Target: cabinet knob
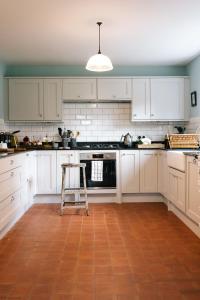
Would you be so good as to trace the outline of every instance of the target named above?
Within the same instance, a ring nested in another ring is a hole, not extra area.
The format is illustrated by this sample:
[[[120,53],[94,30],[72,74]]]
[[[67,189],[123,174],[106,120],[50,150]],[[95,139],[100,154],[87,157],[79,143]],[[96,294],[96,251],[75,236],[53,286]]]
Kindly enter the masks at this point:
[[[14,176],[14,172],[11,172],[10,175],[12,178]]]
[[[133,114],[134,117],[138,116],[136,115],[138,114]]]
[[[57,117],[59,117],[59,114],[57,114]]]
[[[78,95],[77,98],[80,98],[80,95]]]
[[[13,195],[11,198],[11,202],[12,202],[16,199],[15,198]]]
[[[153,114],[149,115],[152,117],[155,115]]]
[[[40,117],[42,117],[42,114],[40,114]]]
[[[13,165],[14,161],[15,160],[10,160],[10,165]]]

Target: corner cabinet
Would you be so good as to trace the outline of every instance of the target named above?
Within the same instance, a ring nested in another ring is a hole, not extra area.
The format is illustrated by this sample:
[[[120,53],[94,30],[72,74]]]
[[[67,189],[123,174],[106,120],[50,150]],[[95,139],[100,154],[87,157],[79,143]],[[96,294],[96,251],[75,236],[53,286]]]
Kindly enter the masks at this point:
[[[139,151],[137,150],[122,150],[124,151],[120,151],[120,156],[121,184],[121,192],[124,193],[139,193],[139,187],[140,175],[139,168],[140,170],[139,161]]]
[[[189,82],[188,78],[174,77],[160,77],[158,78],[133,78],[133,88],[132,111],[132,121],[142,120],[159,121],[181,121],[189,119],[188,118],[189,88]]]
[[[68,79],[63,79],[62,84],[62,99],[65,100],[69,101],[71,100],[75,101],[84,100],[96,100],[96,79],[84,78],[66,78]]]
[[[132,97],[132,88],[131,79],[129,78],[99,78],[98,80],[97,78],[98,88],[98,100],[111,100],[116,101],[118,100],[131,101]]]
[[[34,78],[26,79],[18,78],[20,79],[9,79],[9,120],[12,121],[58,121],[62,120],[61,107],[61,81],[58,79],[38,79]]]

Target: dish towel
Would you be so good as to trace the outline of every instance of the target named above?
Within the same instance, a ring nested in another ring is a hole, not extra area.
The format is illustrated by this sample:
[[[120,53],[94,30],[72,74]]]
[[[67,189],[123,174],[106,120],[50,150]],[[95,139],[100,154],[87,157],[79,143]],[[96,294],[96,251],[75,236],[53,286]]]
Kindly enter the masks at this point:
[[[92,161],[92,165],[91,180],[94,181],[103,181],[103,161]]]

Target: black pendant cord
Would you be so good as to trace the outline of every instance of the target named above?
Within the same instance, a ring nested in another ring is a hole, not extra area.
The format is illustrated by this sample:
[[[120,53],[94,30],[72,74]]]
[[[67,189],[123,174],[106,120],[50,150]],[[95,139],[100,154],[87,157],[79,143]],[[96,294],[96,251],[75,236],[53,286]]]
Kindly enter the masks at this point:
[[[100,45],[100,27],[102,24],[102,22],[97,22],[97,24],[99,27],[99,47],[98,54],[101,54]]]

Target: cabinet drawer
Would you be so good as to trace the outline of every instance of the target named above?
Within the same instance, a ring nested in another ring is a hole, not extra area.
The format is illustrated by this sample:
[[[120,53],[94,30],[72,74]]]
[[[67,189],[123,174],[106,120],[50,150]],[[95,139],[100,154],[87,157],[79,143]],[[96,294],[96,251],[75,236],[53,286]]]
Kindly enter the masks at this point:
[[[22,159],[21,155],[15,155],[17,156],[11,155],[13,156],[2,158],[0,161],[0,174],[1,174],[16,168],[20,166],[22,163]]]
[[[2,200],[4,199],[13,193],[20,188],[21,182],[21,174],[20,176],[21,167],[17,168],[7,172],[0,175],[0,200]]]
[[[15,220],[15,213],[16,215],[18,210],[21,206],[21,202],[20,191],[18,191],[1,201],[0,202],[0,231],[8,224]]]

